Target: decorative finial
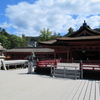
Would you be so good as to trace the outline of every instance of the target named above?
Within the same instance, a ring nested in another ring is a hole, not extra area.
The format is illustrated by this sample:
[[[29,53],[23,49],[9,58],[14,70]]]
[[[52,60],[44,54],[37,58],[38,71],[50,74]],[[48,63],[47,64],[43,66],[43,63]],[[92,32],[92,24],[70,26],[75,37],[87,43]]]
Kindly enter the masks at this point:
[[[87,23],[85,21],[84,19],[84,23]]]
[[[83,26],[87,26],[87,24],[85,20],[84,21]]]
[[[84,19],[84,22],[82,26],[80,28],[86,27],[90,29],[91,29],[90,26],[89,27]]]

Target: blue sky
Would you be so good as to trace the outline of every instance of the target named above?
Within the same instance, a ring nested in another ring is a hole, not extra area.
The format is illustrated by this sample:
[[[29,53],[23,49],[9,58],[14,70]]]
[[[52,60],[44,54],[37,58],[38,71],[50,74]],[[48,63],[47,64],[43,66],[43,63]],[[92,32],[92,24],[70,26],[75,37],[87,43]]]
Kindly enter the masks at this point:
[[[99,28],[100,26],[100,0],[61,0],[3,0],[0,4],[0,27],[5,28],[8,33],[13,34],[20,36],[23,34],[24,34],[27,36],[39,36],[40,34],[40,30],[42,30],[44,28],[48,28],[53,32],[66,34],[69,31],[67,30],[71,27],[75,29],[73,30],[78,30],[83,23],[85,19],[87,23],[91,28]]]

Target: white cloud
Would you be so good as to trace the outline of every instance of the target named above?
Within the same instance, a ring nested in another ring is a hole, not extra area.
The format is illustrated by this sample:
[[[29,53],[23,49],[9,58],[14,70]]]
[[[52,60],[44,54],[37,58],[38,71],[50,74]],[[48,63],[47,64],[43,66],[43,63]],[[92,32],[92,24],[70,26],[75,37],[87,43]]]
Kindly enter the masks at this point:
[[[92,0],[92,2],[100,2],[100,0]]]
[[[12,26],[11,22],[9,25],[7,22],[5,22],[1,24],[0,27],[5,28],[11,27]]]
[[[21,2],[16,5],[8,5],[6,11],[6,15],[9,19],[10,21],[18,31],[17,30],[17,34],[19,32],[23,34],[23,33],[28,36],[37,36],[41,33],[39,31],[43,29],[44,28],[48,28],[52,31],[54,32],[67,33],[67,31],[69,27],[73,27],[74,29],[78,29],[85,19],[88,24],[89,24],[91,28],[97,27],[99,26],[100,16],[98,15],[100,12],[99,13],[100,5],[99,7],[100,3],[99,0],[96,0],[94,3],[94,0],[88,0],[88,3],[87,0],[39,0],[32,4],[31,4],[27,2]],[[78,17],[73,17],[75,15]],[[93,16],[90,16],[91,15]]]

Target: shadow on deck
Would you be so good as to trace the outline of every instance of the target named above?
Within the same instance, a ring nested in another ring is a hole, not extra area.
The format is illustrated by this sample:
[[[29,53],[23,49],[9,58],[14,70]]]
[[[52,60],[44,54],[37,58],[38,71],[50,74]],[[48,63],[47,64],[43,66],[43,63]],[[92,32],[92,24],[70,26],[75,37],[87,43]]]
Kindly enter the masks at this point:
[[[83,79],[87,79],[100,80],[100,71],[96,71],[88,70],[83,70]]]

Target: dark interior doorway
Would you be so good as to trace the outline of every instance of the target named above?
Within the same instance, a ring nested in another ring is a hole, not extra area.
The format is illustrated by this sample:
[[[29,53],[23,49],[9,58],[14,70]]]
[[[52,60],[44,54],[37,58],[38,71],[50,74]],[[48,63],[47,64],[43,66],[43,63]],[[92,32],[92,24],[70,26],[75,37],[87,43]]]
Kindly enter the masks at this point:
[[[84,51],[74,51],[74,59],[79,60],[86,60],[88,58],[90,60],[99,60],[99,51],[86,51],[82,50]]]

